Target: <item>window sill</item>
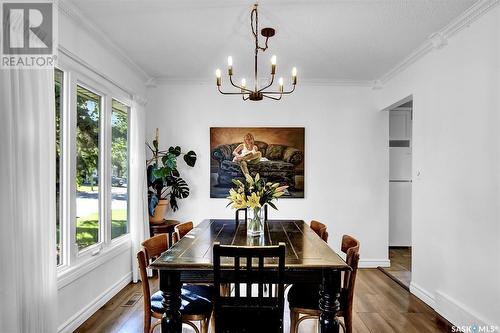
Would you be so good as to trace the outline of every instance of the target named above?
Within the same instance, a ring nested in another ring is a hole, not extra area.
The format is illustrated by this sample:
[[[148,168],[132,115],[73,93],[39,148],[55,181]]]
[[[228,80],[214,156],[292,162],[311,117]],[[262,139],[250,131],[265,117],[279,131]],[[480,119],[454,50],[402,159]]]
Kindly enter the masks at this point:
[[[105,247],[97,254],[83,259],[75,264],[70,266],[61,267],[57,273],[57,280],[58,290],[66,286],[101,265],[104,264],[113,258],[131,248],[131,241],[130,234],[128,234],[115,239],[112,243]]]

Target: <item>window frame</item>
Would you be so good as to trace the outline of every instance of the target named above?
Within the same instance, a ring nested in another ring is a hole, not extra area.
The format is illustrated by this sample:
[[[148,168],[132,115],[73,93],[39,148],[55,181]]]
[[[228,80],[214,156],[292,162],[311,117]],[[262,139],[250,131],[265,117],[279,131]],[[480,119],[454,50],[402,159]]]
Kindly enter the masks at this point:
[[[111,97],[110,116],[109,122],[110,126],[110,153],[112,148],[112,114],[113,110],[112,105],[113,100],[114,100],[126,106],[128,111],[126,112],[127,118],[127,233],[121,235],[115,238],[111,238],[112,219],[111,199],[109,205],[110,227],[110,231],[109,231],[111,243],[117,243],[121,241],[121,239],[130,234],[130,208],[129,199],[130,191],[129,193],[130,167],[130,133],[131,107],[131,103],[127,103],[116,97]],[[112,183],[112,158],[110,158],[110,164],[109,168],[110,174],[109,180],[111,183],[110,192],[111,197],[112,195],[111,191]]]
[[[98,74],[73,61],[63,61],[59,60],[57,69],[63,72],[63,82],[61,112],[61,141],[60,174],[60,225],[61,263],[57,267],[58,283],[61,288],[106,260],[130,247],[131,238],[130,233],[130,204],[127,200],[127,232],[111,240],[111,204],[112,196],[111,191],[112,161],[111,150],[112,128],[111,120],[112,116],[112,103],[113,99],[127,106],[127,166],[127,190],[129,195],[130,155],[130,132],[132,101],[132,97]],[[98,242],[80,250],[76,241],[76,151],[77,116],[76,112],[77,92],[77,85],[99,95],[101,99],[101,107],[99,117],[99,159],[98,163],[99,181],[99,238]]]

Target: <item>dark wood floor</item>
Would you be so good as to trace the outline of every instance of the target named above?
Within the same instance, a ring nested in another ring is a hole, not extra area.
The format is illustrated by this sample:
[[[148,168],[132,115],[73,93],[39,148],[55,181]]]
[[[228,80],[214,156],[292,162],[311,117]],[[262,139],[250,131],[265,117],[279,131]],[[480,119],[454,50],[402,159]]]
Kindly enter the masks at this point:
[[[433,310],[377,269],[359,269],[355,293],[353,326],[354,332],[390,333],[395,332],[407,333],[436,332],[449,332],[446,325]],[[143,332],[143,303],[140,284],[130,284],[113,298],[77,329],[77,333],[87,332],[92,333],[103,332],[138,333]],[[315,320],[307,320],[300,324],[299,332],[316,332],[317,328]],[[289,319],[288,304],[285,304],[285,332],[289,331]],[[157,290],[157,279],[152,279],[151,284],[154,290]],[[192,332],[189,328],[185,327],[184,332]],[[160,333],[159,328],[154,331]]]
[[[389,247],[389,258],[392,265],[388,268],[381,268],[384,272],[401,283],[405,288],[409,289],[410,284],[411,280],[411,247]]]

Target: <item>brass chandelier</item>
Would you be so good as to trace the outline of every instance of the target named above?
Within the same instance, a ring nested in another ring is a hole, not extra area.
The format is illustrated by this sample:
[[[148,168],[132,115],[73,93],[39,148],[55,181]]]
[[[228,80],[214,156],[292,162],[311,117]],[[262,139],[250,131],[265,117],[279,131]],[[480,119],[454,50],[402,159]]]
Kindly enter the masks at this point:
[[[292,88],[288,91],[284,91],[284,81],[282,77],[279,78],[278,83],[278,90],[272,90],[272,86],[274,82],[276,71],[276,57],[274,54],[271,58],[271,76],[270,83],[262,88],[259,89],[258,84],[258,52],[260,51],[265,52],[268,48],[268,39],[275,35],[275,29],[267,27],[262,29],[260,33],[265,39],[264,47],[260,46],[258,37],[258,4],[255,4],[251,12],[251,27],[255,40],[254,76],[254,89],[247,88],[245,78],[241,79],[241,85],[238,85],[233,82],[233,60],[231,56],[228,57],[228,74],[231,85],[239,90],[235,92],[225,92],[221,90],[222,81],[220,68],[216,70],[216,82],[218,91],[222,94],[227,95],[241,95],[243,100],[261,101],[264,98],[275,100],[280,100],[283,95],[291,94],[295,89],[297,81],[297,71],[295,67],[293,67],[291,80]]]

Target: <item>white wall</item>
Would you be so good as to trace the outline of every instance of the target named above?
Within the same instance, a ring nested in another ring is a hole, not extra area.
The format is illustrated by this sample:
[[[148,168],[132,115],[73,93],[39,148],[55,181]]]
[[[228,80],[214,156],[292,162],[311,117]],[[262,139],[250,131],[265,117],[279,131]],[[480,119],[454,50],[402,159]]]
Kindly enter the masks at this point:
[[[329,242],[332,247],[338,248],[342,234],[349,233],[361,240],[361,256],[363,265],[387,265],[388,225],[388,114],[377,110],[373,104],[373,91],[368,88],[299,85],[295,93],[279,101],[243,102],[240,98],[219,95],[214,85],[164,85],[150,90],[147,108],[147,140],[152,141],[155,127],[160,127],[160,146],[179,145],[183,148],[196,150],[199,160],[194,169],[183,168],[183,175],[191,186],[191,196],[180,202],[180,210],[169,216],[182,220],[193,220],[196,224],[205,218],[234,218],[234,212],[226,207],[227,199],[209,199],[210,165],[209,128],[219,126],[256,127],[289,126],[305,126],[305,199],[283,199],[278,202],[279,212],[271,210],[270,215],[277,218],[317,219],[327,224],[331,237]]]
[[[109,251],[104,251],[93,257],[81,267],[73,267],[58,278],[58,331],[63,332],[71,332],[96,311],[121,289],[131,281],[131,266],[132,260],[130,240]],[[65,7],[59,11],[59,31],[60,59],[78,69],[91,78],[95,75],[100,75],[99,80],[108,79],[119,86],[127,94],[145,96],[146,89],[143,77],[119,56],[108,46],[102,40],[100,35],[93,34],[85,29],[77,14],[71,11],[71,8]],[[61,5],[68,6],[64,1]],[[61,51],[67,52],[69,56]]]
[[[413,95],[413,186],[412,235],[413,239],[412,278],[411,290],[431,305],[453,323],[463,325],[479,324],[500,325],[500,216],[499,212],[500,158],[499,103],[500,49],[500,7],[496,7],[450,39],[446,47],[431,52],[391,80],[377,94],[379,110],[384,108],[409,95]]]

